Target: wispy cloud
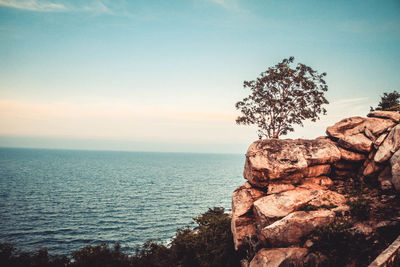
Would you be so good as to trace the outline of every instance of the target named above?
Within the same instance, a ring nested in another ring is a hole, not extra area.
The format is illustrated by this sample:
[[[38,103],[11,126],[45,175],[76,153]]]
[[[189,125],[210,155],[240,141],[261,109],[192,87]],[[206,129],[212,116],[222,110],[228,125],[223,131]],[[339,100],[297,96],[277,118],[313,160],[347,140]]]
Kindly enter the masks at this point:
[[[98,2],[94,2],[90,5],[83,6],[79,8],[75,9],[78,11],[83,11],[95,13],[109,14],[113,14],[112,10],[103,3],[104,2],[99,1]]]
[[[359,98],[352,98],[340,99],[334,102],[335,104],[339,104],[356,103],[364,103],[368,101],[370,99],[367,97],[361,97]]]
[[[44,1],[30,0],[0,0],[0,6],[1,6],[18,9],[33,11],[40,12],[55,12],[66,11],[67,7],[63,4],[51,2]]]
[[[105,4],[101,1],[85,1],[85,4],[81,5],[73,5],[67,2],[65,4],[60,2],[51,1],[31,0],[0,0],[0,6],[30,11],[39,12],[87,12],[101,14],[113,14],[112,10]]]
[[[209,1],[224,8],[224,9],[233,10],[239,11],[239,7],[236,1],[234,0],[207,0]]]

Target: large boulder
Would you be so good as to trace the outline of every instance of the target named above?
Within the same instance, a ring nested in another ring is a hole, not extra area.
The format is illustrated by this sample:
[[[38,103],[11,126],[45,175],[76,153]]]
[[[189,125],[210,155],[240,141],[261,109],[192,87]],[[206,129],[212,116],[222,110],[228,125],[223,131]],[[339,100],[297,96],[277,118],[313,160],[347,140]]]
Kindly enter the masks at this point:
[[[399,123],[400,121],[400,113],[395,111],[377,111],[379,110],[371,112],[366,116],[370,117],[374,117],[381,118],[390,119],[397,123]]]
[[[307,140],[298,139],[294,140],[266,139],[268,140],[259,140],[251,144],[246,154],[246,160],[244,172],[244,177],[253,185],[261,187],[265,187],[269,184],[270,180],[281,179],[294,183],[298,183],[303,177],[310,176],[317,176],[315,174],[323,175],[330,171],[328,166],[309,168],[316,165],[324,165],[333,163],[340,159],[340,152],[336,146],[330,141],[325,139]]]
[[[338,144],[344,148],[361,152],[366,153],[370,152],[373,143],[372,140],[367,137],[362,133],[361,133],[353,135],[345,136],[338,140]]]
[[[249,267],[272,267],[295,266],[301,266],[304,258],[308,252],[306,248],[293,247],[289,248],[285,248],[261,249],[254,257],[250,263]]]
[[[287,246],[299,243],[301,238],[309,234],[318,227],[324,226],[329,224],[333,222],[335,217],[335,212],[330,210],[318,210],[309,212],[303,211],[297,211],[292,213],[280,220],[275,222],[274,223],[263,228],[261,232],[262,237],[261,239],[268,245],[277,247],[282,246]]]
[[[389,160],[393,153],[400,149],[400,124],[399,124],[391,130],[387,137],[379,147],[375,155],[374,160],[379,163],[383,163],[384,161]]]
[[[237,216],[233,216],[231,222],[231,229],[233,236],[234,246],[235,250],[245,250],[248,245],[250,241],[250,239],[253,240],[257,237],[255,221],[252,215],[247,214],[239,217]]]
[[[370,152],[373,139],[374,139],[389,128],[395,126],[395,121],[381,118],[369,117],[370,118],[355,117],[350,117],[352,118],[347,118],[327,128],[326,132],[329,136],[338,140],[338,144],[343,147],[352,150],[358,151],[363,153]]]
[[[338,193],[326,189],[312,182],[308,182],[299,186],[292,190],[285,191],[277,194],[268,195],[259,199],[254,202],[253,208],[256,221],[259,225],[263,227],[276,221],[301,208],[307,204],[310,204],[317,207],[324,206],[330,206],[341,207],[345,205],[345,197]]]
[[[397,191],[400,191],[400,150],[399,150],[395,153],[394,153],[390,160],[392,176],[392,182],[394,186]]]
[[[355,152],[347,150],[341,147],[338,147],[339,152],[340,150],[341,155],[341,159],[348,161],[362,161],[366,159],[367,157],[367,155],[360,153]]]
[[[253,202],[259,198],[265,195],[265,193],[258,189],[250,187],[252,186],[247,182],[246,182],[234,191],[232,195],[232,213],[231,228],[233,235],[235,249],[237,250],[247,244],[247,239],[256,237],[255,227],[255,223],[254,218],[251,213],[252,212]]]
[[[363,174],[365,176],[374,176],[384,169],[385,166],[381,165],[377,163],[373,160],[371,160],[367,159],[364,163],[365,169],[364,167]]]
[[[234,191],[232,195],[232,215],[238,217],[243,215],[251,211],[254,201],[264,196],[265,194],[263,191],[252,187],[251,186],[248,182],[245,182],[245,183]]]
[[[382,143],[383,143],[386,138],[388,134],[388,132],[386,132],[382,134],[374,141],[374,146],[377,150]]]
[[[313,189],[308,188],[304,188],[298,187],[292,190],[286,191],[278,194],[274,194],[263,197],[254,202],[254,212],[257,222],[262,225],[267,225],[281,218],[286,216],[292,212],[303,206],[316,197],[323,194],[324,190],[315,185]]]
[[[268,195],[279,193],[286,191],[292,190],[295,189],[295,186],[291,184],[273,183],[271,183],[268,185],[267,194]]]

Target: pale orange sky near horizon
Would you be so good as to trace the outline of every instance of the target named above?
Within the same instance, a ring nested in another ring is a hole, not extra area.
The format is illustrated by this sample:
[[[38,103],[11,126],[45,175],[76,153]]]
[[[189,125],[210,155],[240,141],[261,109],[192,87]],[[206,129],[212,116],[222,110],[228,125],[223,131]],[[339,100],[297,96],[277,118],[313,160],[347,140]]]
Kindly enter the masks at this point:
[[[0,146],[81,149],[117,149],[155,151],[226,152],[243,153],[247,146],[258,138],[254,126],[235,125],[235,119],[239,114],[235,109],[234,104],[250,93],[243,89],[243,81],[256,79],[261,72],[290,56],[320,72],[327,72],[326,80],[329,87],[326,97],[330,103],[327,107],[328,114],[315,123],[304,122],[305,128],[295,126],[295,132],[281,138],[314,138],[325,134],[326,127],[348,116],[366,116],[371,106],[376,106],[384,92],[399,90],[400,78],[400,2],[387,0],[384,5],[373,0],[355,1],[265,1],[219,0],[167,1],[162,3],[155,1],[106,1],[0,0]]]

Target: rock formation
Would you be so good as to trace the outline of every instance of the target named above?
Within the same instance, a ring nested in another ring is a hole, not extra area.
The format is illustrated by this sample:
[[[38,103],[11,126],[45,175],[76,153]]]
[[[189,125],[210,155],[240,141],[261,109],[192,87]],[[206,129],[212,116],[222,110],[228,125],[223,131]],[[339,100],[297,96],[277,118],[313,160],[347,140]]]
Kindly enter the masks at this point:
[[[232,201],[232,227],[235,249],[247,253],[247,264],[254,267],[261,266],[280,266],[284,263],[295,259],[297,266],[304,266],[311,257],[303,240],[317,228],[332,223],[337,217],[349,210],[345,196],[330,189],[335,180],[345,180],[349,177],[360,179],[375,179],[380,186],[380,190],[400,190],[400,114],[396,112],[375,111],[368,114],[367,118],[357,117],[347,118],[327,128],[327,136],[311,140],[268,139],[256,141],[248,147],[243,175],[247,181],[233,192]]]

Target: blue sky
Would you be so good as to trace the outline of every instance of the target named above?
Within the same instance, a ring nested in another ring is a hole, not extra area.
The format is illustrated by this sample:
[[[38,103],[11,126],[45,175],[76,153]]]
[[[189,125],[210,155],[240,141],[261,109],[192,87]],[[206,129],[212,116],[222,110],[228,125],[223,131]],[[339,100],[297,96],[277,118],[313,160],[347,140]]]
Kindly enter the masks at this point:
[[[307,123],[287,137],[294,138],[313,138],[324,134],[325,128],[344,117],[367,114],[370,106],[376,106],[382,93],[400,89],[400,1],[251,1],[229,0],[143,1],[38,1],[0,0],[0,146],[97,149],[112,149],[154,151],[215,152],[244,153],[248,145],[257,138],[255,127],[235,125],[234,119],[238,114],[233,105],[249,93],[242,88],[243,80],[252,80],[269,67],[290,56],[320,72],[327,72],[328,92],[326,96],[330,102],[327,115],[316,123]]]

